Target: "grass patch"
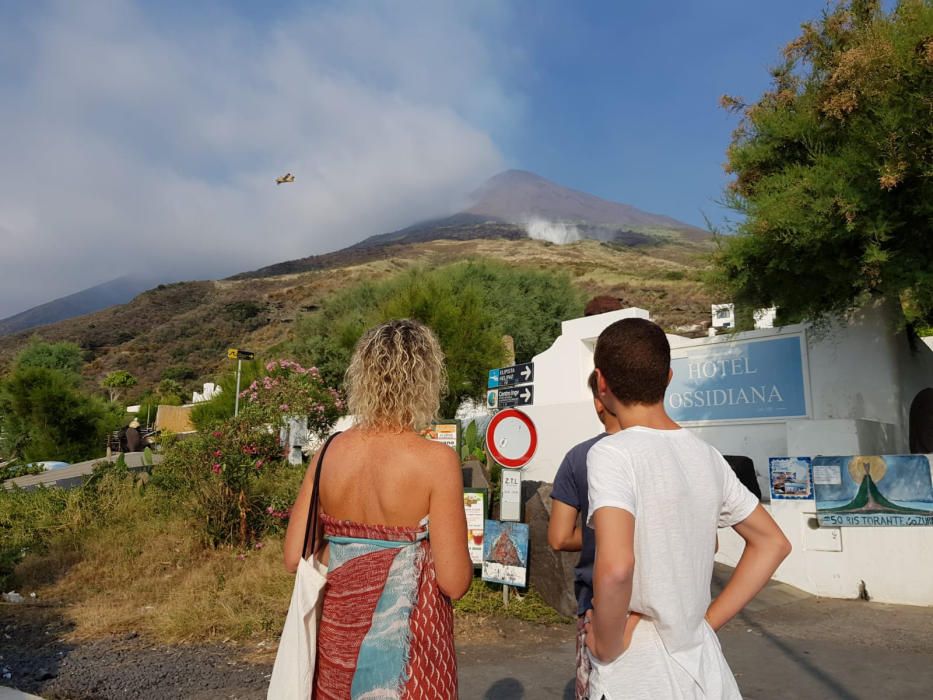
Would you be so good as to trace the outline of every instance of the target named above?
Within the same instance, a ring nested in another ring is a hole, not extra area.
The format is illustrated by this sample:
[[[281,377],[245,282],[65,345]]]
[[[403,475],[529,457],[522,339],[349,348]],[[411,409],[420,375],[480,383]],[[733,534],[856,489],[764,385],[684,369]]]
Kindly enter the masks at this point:
[[[516,594],[514,588],[510,593],[508,608],[503,603],[501,584],[491,584],[475,577],[466,595],[454,604],[455,615],[459,617],[472,616],[508,618],[543,624],[557,624],[570,622],[571,618],[562,616],[544,601],[534,589],[527,589],[526,593]]]

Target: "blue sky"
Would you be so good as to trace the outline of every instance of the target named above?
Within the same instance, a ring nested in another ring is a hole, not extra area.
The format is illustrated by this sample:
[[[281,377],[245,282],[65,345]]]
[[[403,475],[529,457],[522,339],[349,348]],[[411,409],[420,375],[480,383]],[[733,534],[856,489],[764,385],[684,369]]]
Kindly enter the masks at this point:
[[[0,2],[0,146],[5,165],[0,175],[0,318],[40,302],[134,271],[178,277],[217,276],[333,249],[429,217],[453,212],[482,180],[508,167],[527,169],[566,185],[697,225],[726,215],[715,203],[726,181],[721,166],[735,119],[717,107],[723,92],[754,98],[767,87],[769,67],[803,21],[818,16],[824,4],[797,0],[645,3],[498,0],[415,2],[143,2],[139,0],[104,0],[97,2]],[[272,180],[287,169],[297,174],[295,184],[277,189]]]

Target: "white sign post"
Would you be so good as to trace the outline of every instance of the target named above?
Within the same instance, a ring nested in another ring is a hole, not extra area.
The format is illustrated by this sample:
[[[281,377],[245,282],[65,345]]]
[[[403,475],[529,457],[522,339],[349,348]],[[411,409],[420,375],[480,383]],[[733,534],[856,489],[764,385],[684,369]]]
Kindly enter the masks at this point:
[[[521,471],[517,470],[502,469],[501,474],[500,503],[500,520],[505,521],[513,521],[517,522],[521,521],[521,484],[522,482]]]

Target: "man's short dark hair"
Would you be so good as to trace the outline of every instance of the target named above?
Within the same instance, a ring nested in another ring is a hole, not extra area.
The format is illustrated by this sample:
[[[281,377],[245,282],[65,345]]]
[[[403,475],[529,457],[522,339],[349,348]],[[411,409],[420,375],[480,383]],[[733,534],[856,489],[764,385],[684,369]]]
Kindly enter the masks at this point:
[[[589,376],[587,383],[593,395],[594,399],[599,397],[598,382],[597,372],[594,369]]]
[[[670,366],[670,347],[664,331],[656,324],[645,319],[627,318],[616,322],[604,329],[597,341],[594,357],[595,366],[600,370],[612,394],[623,404],[656,404],[663,400],[668,382]]]

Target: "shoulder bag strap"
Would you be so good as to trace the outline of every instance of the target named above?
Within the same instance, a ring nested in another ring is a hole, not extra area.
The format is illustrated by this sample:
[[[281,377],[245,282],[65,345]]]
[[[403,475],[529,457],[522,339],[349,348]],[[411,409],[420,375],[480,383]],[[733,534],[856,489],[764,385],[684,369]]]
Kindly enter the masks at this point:
[[[317,528],[319,517],[320,483],[321,474],[323,467],[324,457],[331,442],[339,433],[338,431],[330,436],[321,449],[317,464],[317,469],[314,479],[313,492],[309,512],[302,552],[303,558],[308,551],[309,540],[313,549],[317,541]],[[314,554],[313,550],[308,555]]]

